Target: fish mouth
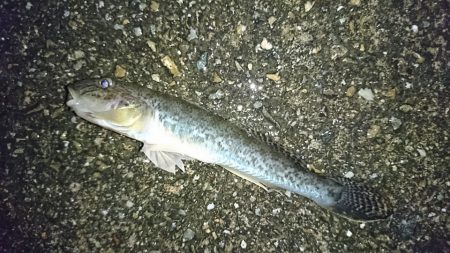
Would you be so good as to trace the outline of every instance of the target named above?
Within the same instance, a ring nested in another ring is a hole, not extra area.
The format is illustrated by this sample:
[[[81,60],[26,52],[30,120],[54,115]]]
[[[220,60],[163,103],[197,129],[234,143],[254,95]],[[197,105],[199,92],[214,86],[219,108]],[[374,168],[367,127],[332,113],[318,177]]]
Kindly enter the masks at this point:
[[[66,101],[67,106],[72,107],[77,105],[78,103],[78,94],[72,87],[68,86],[67,88],[68,92],[67,99],[67,103]]]

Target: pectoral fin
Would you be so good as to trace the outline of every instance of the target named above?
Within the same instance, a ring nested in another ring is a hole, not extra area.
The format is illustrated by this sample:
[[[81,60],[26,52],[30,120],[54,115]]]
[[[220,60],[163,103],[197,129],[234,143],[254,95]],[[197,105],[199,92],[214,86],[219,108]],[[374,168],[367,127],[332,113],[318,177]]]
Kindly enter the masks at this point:
[[[161,151],[161,146],[157,145],[144,144],[141,150],[149,159],[155,166],[171,173],[175,173],[177,165],[184,173],[185,169],[182,159],[188,159],[190,158],[181,154],[170,152],[165,151]]]

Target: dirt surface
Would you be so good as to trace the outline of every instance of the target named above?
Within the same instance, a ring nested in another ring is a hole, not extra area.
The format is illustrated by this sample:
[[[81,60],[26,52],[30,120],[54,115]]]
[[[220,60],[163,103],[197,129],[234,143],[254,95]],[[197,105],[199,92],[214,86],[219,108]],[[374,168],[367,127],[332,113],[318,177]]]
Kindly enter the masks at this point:
[[[358,1],[259,1],[183,1],[29,1],[1,0],[0,5],[0,122],[1,139],[0,186],[0,252],[450,252],[449,189],[450,142],[449,19],[449,1]],[[192,101],[242,126],[268,133],[280,143],[301,154],[316,172],[345,176],[368,183],[390,198],[394,207],[394,215],[387,220],[370,223],[358,223],[335,215],[306,199],[283,192],[267,192],[217,166],[190,161],[186,173],[169,174],[152,166],[139,151],[140,143],[83,121],[65,107],[66,92],[65,86],[76,81],[99,76],[117,76],[121,85],[136,83]],[[174,62],[178,72],[165,66],[167,56]]]

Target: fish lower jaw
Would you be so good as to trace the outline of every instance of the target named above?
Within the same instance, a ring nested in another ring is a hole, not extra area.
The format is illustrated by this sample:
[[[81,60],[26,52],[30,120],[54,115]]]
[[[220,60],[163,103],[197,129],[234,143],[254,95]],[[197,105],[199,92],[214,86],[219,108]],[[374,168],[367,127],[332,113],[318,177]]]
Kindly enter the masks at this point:
[[[76,101],[74,100],[76,99],[71,99],[67,101],[66,104],[68,106],[72,108],[75,106],[79,105],[80,104]]]

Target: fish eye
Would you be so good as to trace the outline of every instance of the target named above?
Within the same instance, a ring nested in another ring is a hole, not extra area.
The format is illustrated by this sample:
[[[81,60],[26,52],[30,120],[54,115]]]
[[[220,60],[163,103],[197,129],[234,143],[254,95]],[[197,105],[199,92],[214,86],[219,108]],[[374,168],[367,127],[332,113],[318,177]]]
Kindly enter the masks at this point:
[[[101,79],[99,83],[101,84],[99,85],[103,88],[101,89],[106,89],[111,86],[112,86],[112,80],[108,78],[104,78],[106,79]]]

